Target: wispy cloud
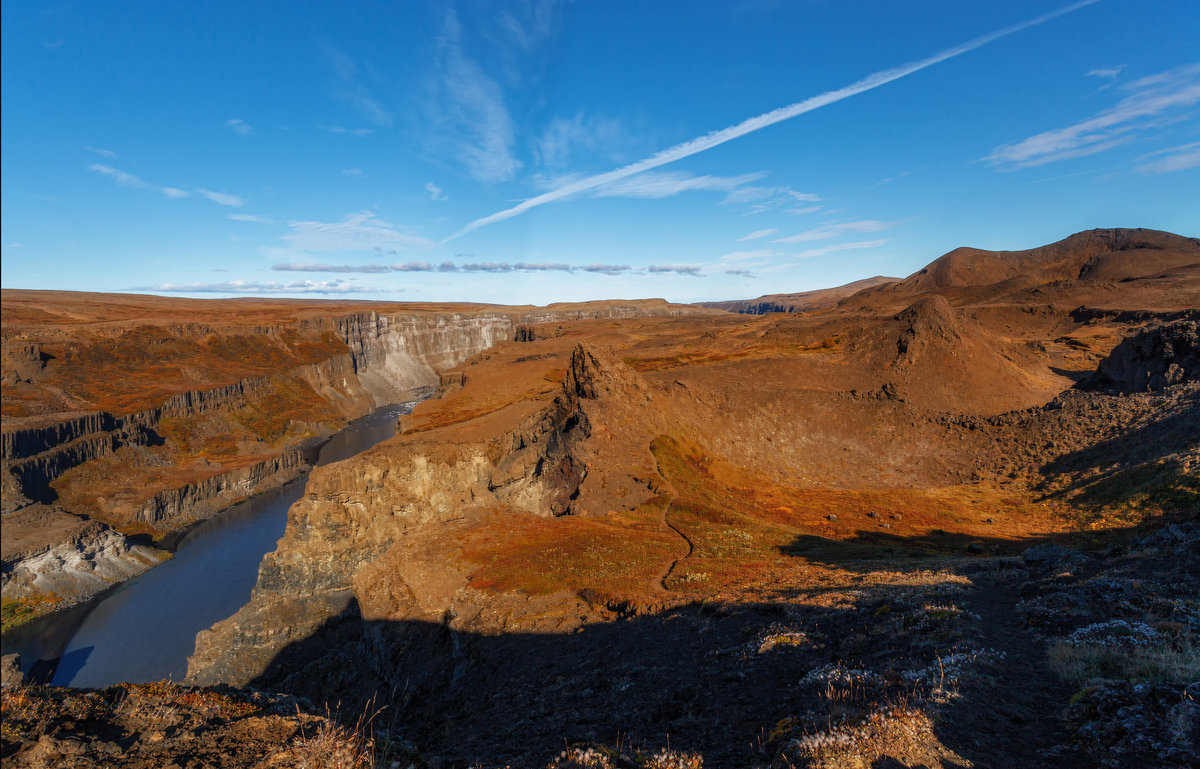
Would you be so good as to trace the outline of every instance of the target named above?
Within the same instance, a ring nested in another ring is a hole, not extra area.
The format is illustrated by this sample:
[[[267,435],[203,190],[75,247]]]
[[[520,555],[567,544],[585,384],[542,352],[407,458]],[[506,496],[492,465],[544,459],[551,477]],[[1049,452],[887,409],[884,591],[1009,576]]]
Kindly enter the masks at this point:
[[[226,125],[227,126],[240,135],[247,135],[253,133],[253,127],[246,123],[241,119],[235,119],[227,120]]]
[[[151,186],[135,174],[129,173],[104,164],[92,164],[88,166],[89,170],[111,177],[120,185],[135,188],[145,188]]]
[[[780,252],[772,249],[755,249],[757,250],[740,251],[736,251],[723,255],[720,259],[721,262],[726,263],[763,259],[775,256],[781,256]]]
[[[555,117],[546,127],[541,137],[533,142],[533,152],[539,163],[544,166],[554,168],[566,166],[572,157],[581,151],[591,153],[617,147],[630,141],[628,135],[619,120],[606,118],[588,118],[581,112],[570,118]]]
[[[559,3],[554,0],[536,0],[532,2],[507,4],[506,8],[500,12],[496,20],[498,27],[504,31],[510,40],[527,53],[531,51],[541,42],[551,36],[555,23],[555,12]]]
[[[291,283],[267,282],[256,282],[241,280],[213,283],[193,283],[187,284],[165,283],[138,290],[148,290],[167,293],[213,293],[247,295],[312,294],[344,294],[383,293],[390,290],[359,285],[340,280],[326,281],[296,281]]]
[[[271,269],[277,271],[373,274],[394,273],[521,273],[554,272],[571,273],[580,272],[609,275],[617,275],[633,273],[652,274],[677,273],[683,275],[700,276],[702,267],[698,265],[652,265],[645,267],[617,264],[592,264],[579,266],[565,263],[545,262],[495,262],[489,261],[457,263],[449,261],[434,263],[426,261],[414,261],[401,263],[348,265],[313,262],[276,263]]]
[[[309,262],[277,264],[272,266],[272,270],[279,271],[353,273],[363,273],[376,274],[402,270],[394,270],[393,266],[378,264],[354,265],[343,265]]]
[[[820,248],[806,250],[793,255],[798,259],[806,259],[842,251],[864,249],[879,247],[889,242],[888,239],[879,239],[881,240],[862,241],[833,245]]]
[[[894,227],[897,223],[878,220],[857,220],[830,224],[811,229],[798,234],[772,240],[773,243],[794,243],[807,242],[837,237],[847,233],[865,233],[882,231]]]
[[[278,271],[349,273],[364,273],[375,274],[395,272],[454,272],[477,273],[540,272],[556,271],[572,272],[575,268],[568,264],[556,263],[532,263],[482,262],[458,264],[448,261],[438,264],[423,261],[415,262],[384,264],[342,265],[306,262],[274,264],[271,269]]]
[[[744,270],[725,270],[724,274],[733,276],[748,277],[754,277],[754,273],[752,271]]]
[[[220,192],[213,191],[201,188],[196,190],[197,194],[202,196],[219,205],[233,207],[240,207],[245,204],[245,200],[239,196]]]
[[[404,231],[397,226],[377,218],[373,212],[364,211],[349,215],[339,222],[293,221],[288,223],[291,233],[281,238],[289,243],[289,249],[269,249],[267,253],[284,255],[288,252],[319,253],[324,252],[381,250],[388,249],[427,248],[436,245],[432,240]]]
[[[132,188],[155,190],[169,198],[176,199],[189,197],[193,192],[181,188],[169,186],[158,186],[147,182],[137,175],[103,164],[90,164],[87,169],[114,179],[119,185]],[[215,192],[199,188],[195,192],[221,205],[228,206],[242,206],[245,201],[238,196]]]
[[[465,51],[462,40],[462,29],[456,13],[452,10],[447,12],[443,30],[436,42],[437,70],[433,84],[434,100],[429,113],[432,121],[431,142],[436,145],[448,145],[449,151],[473,177],[486,183],[510,180],[522,165],[514,154],[514,131],[500,85]]]
[[[767,210],[785,205],[793,205],[798,202],[815,202],[821,200],[819,196],[809,193],[798,192],[788,187],[777,187],[747,186],[732,192],[727,198],[728,203],[754,203],[756,211]]]
[[[760,239],[780,232],[777,228],[769,228],[757,230],[737,239],[738,242]]]
[[[364,137],[375,133],[374,129],[367,128],[349,129],[342,126],[333,125],[335,126],[318,126],[319,129],[336,134],[347,134],[359,137]]]
[[[111,150],[89,146],[84,146],[83,149],[108,158],[116,157],[117,153]]]
[[[672,273],[676,273],[681,275],[700,276],[701,270],[700,266],[690,265],[652,265],[647,268],[648,272],[653,274]]]
[[[424,188],[432,201],[443,201],[447,199],[442,188],[441,188],[432,182],[427,182]]]
[[[330,47],[326,53],[335,73],[334,95],[354,108],[368,121],[378,126],[387,127],[392,125],[392,118],[390,114],[363,83],[355,63],[346,53]]]
[[[1142,174],[1152,175],[1175,172],[1200,167],[1200,142],[1194,142],[1150,153],[1139,158],[1139,162],[1155,156],[1157,159],[1142,163],[1135,167],[1135,171]]]
[[[811,213],[822,209],[823,205],[814,205],[798,206],[799,203],[812,203],[822,199],[817,195],[795,191],[789,187],[755,187],[751,186],[738,190],[728,196],[725,203],[748,203],[749,207],[744,215],[754,215],[779,210],[788,215]]]
[[[1200,103],[1200,64],[1191,64],[1130,82],[1119,87],[1128,95],[1117,104],[1080,123],[1034,135],[1019,142],[998,147],[984,159],[1003,171],[1041,165],[1065,159],[1094,155],[1134,140],[1143,133],[1171,121],[1183,110]]]
[[[586,272],[610,275],[618,275],[633,270],[629,265],[622,265],[594,263],[580,268],[582,271]]]
[[[227,217],[231,220],[245,222],[273,225],[276,223],[273,219],[263,216],[247,214],[231,214]]]
[[[1118,66],[1098,68],[1090,70],[1086,73],[1088,76],[1097,77],[1105,79],[1114,79],[1119,76],[1125,67],[1125,65],[1118,65]]]
[[[593,194],[598,197],[662,198],[688,191],[721,191],[729,193],[728,199],[737,193],[741,187],[766,175],[761,172],[741,175],[734,177],[724,177],[707,175],[697,176],[682,172],[671,172],[647,172],[612,182],[596,188]]]
[[[644,159],[609,172],[592,175],[526,200],[515,206],[472,221],[446,240],[452,240],[478,228],[517,216],[534,208],[572,196],[591,189],[642,173],[702,152],[767,127],[879,87],[960,55],[970,52],[998,39],[1046,22],[1095,3],[1100,0],[1083,0],[1060,9],[974,39],[921,60],[874,73],[847,86],[750,118],[739,123],[669,148]]]

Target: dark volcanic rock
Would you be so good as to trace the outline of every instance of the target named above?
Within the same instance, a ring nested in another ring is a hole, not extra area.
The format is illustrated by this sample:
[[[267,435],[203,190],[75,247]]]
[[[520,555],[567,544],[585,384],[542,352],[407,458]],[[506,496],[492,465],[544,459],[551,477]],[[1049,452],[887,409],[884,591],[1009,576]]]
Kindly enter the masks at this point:
[[[1093,390],[1110,389],[1126,393],[1157,391],[1169,386],[1200,380],[1200,332],[1196,321],[1182,321],[1145,330],[1121,342],[1099,366],[1096,373],[1080,384],[1080,388]]]

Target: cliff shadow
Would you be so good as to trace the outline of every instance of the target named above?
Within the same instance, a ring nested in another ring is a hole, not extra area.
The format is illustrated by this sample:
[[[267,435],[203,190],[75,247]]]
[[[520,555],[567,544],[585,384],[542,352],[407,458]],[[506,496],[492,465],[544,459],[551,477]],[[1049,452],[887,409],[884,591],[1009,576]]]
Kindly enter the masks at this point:
[[[1113,437],[1062,455],[1047,463],[1042,468],[1043,474],[1050,475],[1075,472],[1108,466],[1150,462],[1200,445],[1200,394],[1190,397],[1184,408],[1173,413],[1165,409],[1138,426]]]
[[[452,630],[446,622],[364,620],[355,602],[312,634],[285,647],[250,686],[305,696],[319,709],[326,704],[352,723],[362,712],[373,713],[376,733],[405,739],[446,766],[542,767],[568,745],[592,745],[651,753],[665,747],[701,753],[709,767],[761,767],[769,765],[807,765],[794,741],[828,732],[841,722],[902,705],[928,719],[928,728],[875,758],[875,767],[916,766],[938,744],[972,765],[1006,759],[1021,766],[1034,748],[1045,749],[1049,735],[1033,735],[1028,744],[1018,740],[1015,722],[998,721],[982,741],[979,724],[1008,693],[964,684],[958,703],[949,708],[927,704],[924,678],[954,642],[918,624],[923,601],[939,600],[947,585],[876,585],[868,595],[847,586],[835,601],[815,590],[808,600],[747,603],[700,602],[552,632],[479,633]],[[1062,701],[1049,697],[1036,711],[1050,724]],[[1025,699],[1008,706],[1019,717]],[[954,583],[955,595],[975,588]],[[924,671],[911,681],[902,671]],[[1011,660],[1013,672],[1029,661]]]
[[[885,530],[860,529],[850,538],[833,539],[812,535],[798,535],[790,543],[779,548],[783,554],[854,571],[868,572],[883,569],[902,572],[927,569],[936,561],[954,558],[1017,555],[1030,546],[1050,541],[1063,541],[1064,536],[992,537],[933,529],[923,533],[902,535]]]

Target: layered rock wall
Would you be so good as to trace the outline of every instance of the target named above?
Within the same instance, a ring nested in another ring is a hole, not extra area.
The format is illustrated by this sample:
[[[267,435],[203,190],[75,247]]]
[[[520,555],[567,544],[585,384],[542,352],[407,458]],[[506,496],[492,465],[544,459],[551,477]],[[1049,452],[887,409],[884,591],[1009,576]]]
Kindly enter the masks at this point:
[[[135,520],[156,524],[184,518],[206,517],[245,498],[283,484],[299,476],[310,467],[304,451],[290,450],[281,454],[233,471],[216,474],[197,482],[159,492],[143,504],[134,516]]]

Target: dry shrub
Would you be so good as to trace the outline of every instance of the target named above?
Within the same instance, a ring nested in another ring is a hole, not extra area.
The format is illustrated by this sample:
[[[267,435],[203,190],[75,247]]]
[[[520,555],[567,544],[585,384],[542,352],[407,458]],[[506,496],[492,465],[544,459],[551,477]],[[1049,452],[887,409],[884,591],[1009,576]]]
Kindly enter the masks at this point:
[[[547,769],[613,769],[618,766],[636,767],[638,769],[703,769],[703,757],[698,753],[661,749],[654,753],[645,753],[637,752],[632,756],[602,747],[589,746],[585,747],[572,747],[563,751],[549,763]]]
[[[1089,645],[1076,646],[1065,643],[1054,644],[1049,651],[1050,668],[1060,677],[1076,685],[1097,678],[1122,680],[1179,683],[1200,680],[1200,649],[1190,640],[1153,646]]]
[[[79,722],[107,718],[111,713],[110,705],[99,692],[81,691],[66,688],[56,689],[42,686],[20,685],[6,687],[0,701],[0,732],[6,741],[18,742],[34,738],[45,731],[50,724],[57,722]]]
[[[903,756],[912,760],[941,765],[940,759],[962,760],[940,742],[935,733],[933,721],[925,711],[902,702],[883,706],[858,719],[851,719],[817,732],[806,734],[790,741],[786,753],[796,758],[807,760],[810,766],[832,769],[853,766],[862,766],[886,757]]]
[[[336,722],[327,711],[325,717],[310,736],[302,731],[295,741],[295,750],[299,757],[299,769],[372,769],[376,766],[375,755],[375,744],[371,727],[373,716],[363,712],[352,728]]]

